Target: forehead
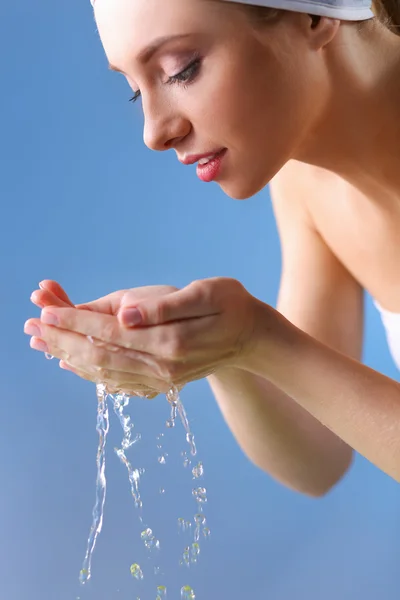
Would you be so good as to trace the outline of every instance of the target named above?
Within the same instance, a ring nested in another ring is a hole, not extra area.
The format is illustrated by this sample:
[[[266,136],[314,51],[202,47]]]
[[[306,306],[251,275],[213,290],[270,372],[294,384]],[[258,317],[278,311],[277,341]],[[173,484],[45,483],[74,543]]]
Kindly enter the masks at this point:
[[[202,29],[210,30],[210,12],[215,13],[221,3],[214,0],[96,0],[95,7],[95,17],[100,37],[109,62],[117,65],[123,70],[127,60],[131,60],[136,56],[155,39],[163,37],[194,33],[198,33]]]

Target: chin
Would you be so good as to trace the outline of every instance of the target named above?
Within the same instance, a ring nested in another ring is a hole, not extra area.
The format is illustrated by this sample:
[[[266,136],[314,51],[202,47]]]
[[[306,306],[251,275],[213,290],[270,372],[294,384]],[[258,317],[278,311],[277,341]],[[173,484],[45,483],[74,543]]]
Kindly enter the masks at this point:
[[[233,181],[220,182],[219,184],[222,190],[226,195],[235,200],[245,200],[249,199],[253,197],[257,194],[264,189],[268,182],[259,183],[248,181],[237,182]]]

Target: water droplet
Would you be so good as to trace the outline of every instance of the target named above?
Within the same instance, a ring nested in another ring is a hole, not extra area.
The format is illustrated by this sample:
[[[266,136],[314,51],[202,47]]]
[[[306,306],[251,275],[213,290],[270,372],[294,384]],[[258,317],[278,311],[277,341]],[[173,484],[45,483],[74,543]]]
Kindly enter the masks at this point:
[[[208,527],[204,527],[203,530],[203,534],[205,538],[208,538],[209,537],[211,533],[209,528]]]
[[[182,518],[178,518],[178,528],[184,531],[185,527],[185,520]]]
[[[165,463],[166,465],[166,457],[169,455],[167,454],[162,454],[159,458],[158,456],[158,461],[159,463],[164,465]]]
[[[196,542],[192,544],[191,551],[191,561],[192,563],[196,563],[197,561],[197,557],[199,556],[200,552],[200,547],[198,543]]]
[[[131,574],[135,579],[139,580],[143,580],[144,576],[142,571],[139,565],[135,563],[131,565],[130,570]]]
[[[51,360],[54,359],[54,356],[50,355],[52,354],[46,353],[45,352],[45,357],[47,360]]]
[[[197,479],[203,476],[204,472],[203,462],[199,462],[192,470],[193,478],[196,479]]]
[[[189,431],[188,431],[186,435],[186,439],[189,444],[191,448],[191,452],[192,456],[196,456],[197,452],[197,450],[195,444],[194,434]]]
[[[188,546],[184,549],[183,556],[183,561],[186,566],[189,566],[190,564],[190,547]]]
[[[194,489],[193,489],[192,493],[198,503],[207,503],[206,488],[202,487],[199,487]]]
[[[171,428],[175,427],[175,422],[172,420],[170,419],[166,421],[166,426],[167,428]]]
[[[85,569],[83,569],[80,571],[79,580],[81,584],[85,584],[87,582],[88,578],[88,571]]]
[[[181,589],[181,600],[195,600],[195,594],[193,590],[190,586],[183,586]]]
[[[203,513],[199,513],[194,516],[194,520],[196,524],[197,525],[201,525],[205,524],[206,520],[206,518]]]
[[[167,596],[167,588],[164,586],[162,585],[157,587],[157,593],[156,600],[161,600]]]
[[[160,494],[164,494],[165,492],[165,488],[160,488],[159,492]]]
[[[141,538],[144,542],[145,545],[148,550],[157,549],[159,549],[160,545],[159,540],[157,540],[153,534],[153,532],[150,528],[146,528],[141,534]]]

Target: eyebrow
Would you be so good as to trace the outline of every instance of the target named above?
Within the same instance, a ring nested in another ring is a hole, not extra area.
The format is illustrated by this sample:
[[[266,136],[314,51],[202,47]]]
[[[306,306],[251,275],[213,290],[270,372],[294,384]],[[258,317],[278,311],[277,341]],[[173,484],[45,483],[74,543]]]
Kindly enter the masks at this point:
[[[139,53],[138,57],[138,61],[144,64],[148,62],[154,55],[157,52],[161,49],[161,47],[173,41],[186,38],[190,36],[190,34],[179,34],[175,35],[172,35],[160,37],[154,40],[152,43]],[[123,74],[125,75],[125,73],[117,67],[109,63],[109,69]]]

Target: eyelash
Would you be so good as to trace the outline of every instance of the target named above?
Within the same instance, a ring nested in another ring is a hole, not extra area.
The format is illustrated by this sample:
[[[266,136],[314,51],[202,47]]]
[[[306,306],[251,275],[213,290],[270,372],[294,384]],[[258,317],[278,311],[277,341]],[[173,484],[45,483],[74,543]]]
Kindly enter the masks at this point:
[[[196,58],[193,62],[188,65],[185,69],[176,75],[169,78],[166,85],[175,85],[173,84],[183,85],[186,90],[187,85],[193,82],[199,71],[201,60],[200,58]],[[135,103],[141,96],[141,92],[139,91],[128,101]]]

